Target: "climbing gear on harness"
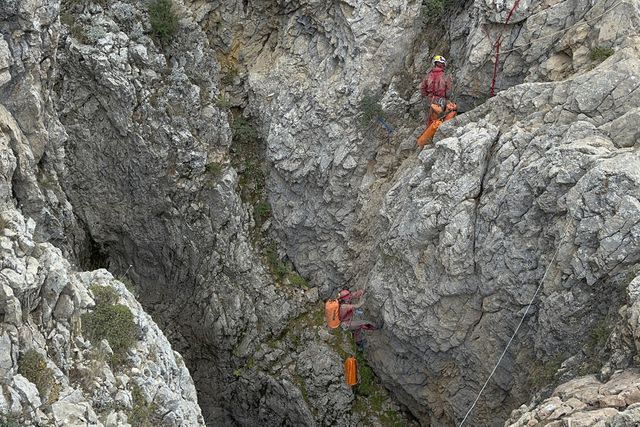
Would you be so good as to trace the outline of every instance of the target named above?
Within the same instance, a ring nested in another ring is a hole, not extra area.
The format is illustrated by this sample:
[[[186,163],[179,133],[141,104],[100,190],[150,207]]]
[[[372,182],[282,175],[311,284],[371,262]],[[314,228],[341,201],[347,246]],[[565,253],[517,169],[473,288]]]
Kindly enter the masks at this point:
[[[355,357],[351,356],[345,360],[344,364],[344,368],[345,378],[347,385],[352,386],[358,384],[357,371],[357,361]]]
[[[446,60],[444,57],[440,55],[436,55],[435,57],[434,55],[433,62],[434,64],[439,63],[440,63],[446,66]]]
[[[330,329],[334,329],[338,327],[341,322],[339,313],[340,311],[340,305],[338,299],[330,299],[325,302],[325,318],[327,325]]]
[[[440,117],[430,123],[430,124],[421,135],[417,138],[417,145],[422,148],[432,139],[439,127],[443,122],[453,119],[457,114],[457,105],[451,101],[447,101],[444,113],[438,104],[432,104],[431,107]]]

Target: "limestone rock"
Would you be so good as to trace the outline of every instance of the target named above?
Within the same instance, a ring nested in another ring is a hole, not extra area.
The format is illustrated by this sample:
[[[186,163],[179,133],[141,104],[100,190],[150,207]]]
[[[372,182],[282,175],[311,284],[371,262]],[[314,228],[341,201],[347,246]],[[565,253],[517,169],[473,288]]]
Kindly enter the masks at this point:
[[[548,425],[599,425],[624,426],[637,424],[640,420],[637,404],[630,404],[626,402],[623,396],[637,392],[640,385],[640,378],[637,370],[619,371],[613,375],[609,382],[603,384],[593,377],[577,378],[561,385],[555,389],[551,397],[537,405],[532,405],[513,412],[511,417],[504,426],[529,426],[533,420]],[[561,412],[558,407],[564,408]]]

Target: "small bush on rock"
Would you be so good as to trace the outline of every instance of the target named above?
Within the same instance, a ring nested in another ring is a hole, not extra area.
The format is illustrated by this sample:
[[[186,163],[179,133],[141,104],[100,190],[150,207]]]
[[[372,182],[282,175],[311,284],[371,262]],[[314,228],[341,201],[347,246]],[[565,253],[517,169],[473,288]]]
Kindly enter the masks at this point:
[[[270,217],[271,213],[271,208],[268,202],[259,202],[254,208],[254,216],[257,223],[261,225]]]
[[[596,47],[590,50],[590,59],[593,61],[601,62],[610,57],[614,52],[615,51],[611,48]]]
[[[47,365],[45,358],[35,350],[32,349],[25,352],[20,358],[18,364],[18,373],[25,377],[36,386],[40,395],[45,395],[51,390],[54,384],[54,379],[53,372]]]
[[[153,422],[153,418],[158,409],[156,404],[152,402],[151,403],[147,403],[142,394],[140,387],[136,384],[134,384],[131,391],[132,399],[132,408],[129,414],[129,423],[134,427],[152,427],[159,424]]]
[[[82,316],[82,328],[83,332],[94,345],[98,344],[101,340],[106,339],[113,350],[112,363],[121,363],[124,359],[129,348],[131,348],[135,342],[135,324],[133,315],[127,306],[120,304],[115,304],[118,298],[112,295],[113,289],[94,285],[91,287],[96,303],[94,310]]]
[[[258,132],[255,128],[251,122],[242,116],[238,116],[233,122],[232,126],[233,140],[236,142],[243,144],[253,144],[257,142],[259,136]]]
[[[112,288],[107,286],[93,285],[90,288],[90,289],[97,304],[104,304],[111,305],[115,304],[118,300],[119,296],[117,292]]]
[[[363,125],[367,125],[372,121],[383,115],[383,111],[378,98],[374,95],[369,93],[364,95],[360,103],[361,121]]]
[[[149,7],[149,13],[152,30],[153,35],[162,43],[168,43],[175,33],[178,27],[178,17],[173,8],[172,0],[157,0]]]
[[[221,163],[217,162],[210,162],[212,163],[208,163],[205,167],[205,171],[212,179],[216,179],[220,177],[222,174],[223,170],[223,166]]]
[[[365,360],[363,356],[360,352],[356,352],[356,357],[358,366],[359,382],[356,388],[356,394],[364,396],[372,396],[376,392],[377,388],[375,382],[375,376],[372,369],[368,365]]]
[[[288,277],[290,284],[294,286],[299,288],[306,289],[308,288],[308,284],[307,280],[295,272],[291,272]]]
[[[0,413],[0,427],[20,427],[21,424],[17,418],[11,414],[4,414]]]

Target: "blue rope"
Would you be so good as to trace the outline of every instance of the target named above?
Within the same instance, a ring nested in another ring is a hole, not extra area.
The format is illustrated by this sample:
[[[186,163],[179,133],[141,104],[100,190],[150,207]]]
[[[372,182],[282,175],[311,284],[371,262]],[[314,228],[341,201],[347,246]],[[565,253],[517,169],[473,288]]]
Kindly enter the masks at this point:
[[[377,119],[377,120],[385,129],[388,133],[393,133],[395,130],[380,116]]]

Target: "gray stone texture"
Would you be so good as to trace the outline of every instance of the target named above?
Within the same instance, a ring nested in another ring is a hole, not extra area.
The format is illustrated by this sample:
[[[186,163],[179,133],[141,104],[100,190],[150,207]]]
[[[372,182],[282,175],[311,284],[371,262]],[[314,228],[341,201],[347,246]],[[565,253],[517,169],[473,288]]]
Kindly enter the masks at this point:
[[[60,12],[64,23],[58,55],[59,69],[57,89],[59,116],[66,131],[64,188],[93,245],[93,253],[99,265],[133,280],[138,289],[139,299],[156,318],[176,349],[183,355],[199,391],[199,401],[208,425],[248,424],[277,425],[285,421],[293,425],[314,425],[315,420],[336,419],[346,404],[317,407],[313,415],[298,386],[280,372],[285,367],[262,373],[267,364],[252,356],[264,340],[279,338],[292,320],[308,308],[308,295],[302,289],[277,287],[250,241],[252,207],[242,203],[237,191],[239,176],[229,164],[231,139],[228,110],[220,106],[219,63],[206,35],[194,20],[193,12],[180,1],[174,1],[174,9],[181,21],[172,41],[164,44],[152,37],[146,3],[122,1],[107,5],[71,3]],[[353,395],[345,388],[339,398],[349,402]],[[340,371],[333,371],[333,381],[341,381]],[[213,164],[220,169],[219,175],[210,171]],[[326,364],[321,356],[313,363]],[[332,350],[325,357],[338,358]]]
[[[350,412],[355,396],[342,382],[340,349],[315,316],[321,300],[343,287],[367,288],[366,315],[385,324],[383,331],[369,334],[366,356],[385,385],[425,425],[451,425],[463,417],[535,295],[520,332],[468,422],[474,425],[501,425],[510,412],[538,392],[535,368],[563,359],[556,376],[564,382],[546,404],[540,398],[513,413],[509,422],[560,422],[568,415],[576,423],[634,425],[639,410],[619,395],[635,387],[634,359],[639,328],[635,281],[640,253],[640,168],[637,119],[640,110],[639,5],[632,0],[521,2],[508,25],[502,24],[514,3],[483,0],[454,5],[445,15],[446,31],[424,25],[423,2],[406,0],[174,1],[181,22],[173,41],[162,44],[152,36],[146,2],[66,2],[37,0],[0,3],[0,203],[3,228],[0,238],[0,379],[0,408],[27,423],[125,425],[134,403],[133,386],[169,425],[369,425],[377,422]],[[252,243],[252,208],[238,197],[238,173],[232,168],[230,120],[241,113],[256,123],[266,146],[267,191],[273,217],[264,230],[276,238],[294,265],[317,288],[306,290],[277,286]],[[109,342],[91,343],[78,332],[81,315],[95,305],[89,284],[111,285],[135,317],[140,332],[125,372],[110,368],[95,353],[112,354]],[[440,128],[433,144],[418,154],[413,145],[424,118],[417,87],[434,53],[447,53],[464,115]],[[32,347],[44,355],[60,389],[54,400],[17,372],[18,357]],[[600,376],[574,378],[585,359],[586,342],[606,319],[611,326]],[[496,97],[485,102],[493,69],[493,44],[500,33],[503,41]],[[377,120],[363,121],[365,94],[378,99],[391,134]],[[134,282],[141,301],[162,327],[167,339],[122,284],[99,266]],[[616,52],[601,64],[590,58],[593,48],[612,48]],[[595,388],[598,408],[585,410]],[[73,369],[86,381],[70,378]],[[228,99],[233,113],[220,105]]]
[[[49,243],[35,243],[22,215],[5,207],[1,214],[6,220],[10,214],[10,223],[3,231],[3,239],[10,234],[9,245],[2,245],[0,256],[5,265],[0,274],[4,297],[0,302],[0,340],[1,344],[0,367],[4,416],[12,416],[21,425],[103,425],[103,421],[115,413],[126,418],[132,408],[119,403],[118,395],[131,392],[133,384],[137,384],[142,395],[148,397],[149,417],[164,426],[204,425],[193,382],[180,355],[174,352],[165,336],[128,290],[105,270],[76,273],[59,250]],[[101,286],[111,288],[120,303],[133,314],[137,336],[122,362],[109,363],[109,354],[101,343],[91,343],[83,334],[83,314],[93,310],[95,304],[89,286]],[[23,356],[30,351],[38,351],[46,366],[24,365]],[[21,252],[19,240],[33,243],[34,249],[27,253]],[[36,274],[29,274],[29,266],[37,262]],[[129,380],[125,382],[115,379],[126,375]],[[41,389],[39,384],[49,384]],[[12,171],[5,170],[9,177]]]
[[[532,367],[577,354],[600,321],[623,304],[622,290],[638,263],[638,165],[636,127],[629,126],[639,105],[638,2],[522,2],[507,27],[503,23],[514,2],[475,2],[447,17],[449,46],[422,36],[418,18],[420,5],[415,2],[299,2],[293,4],[246,2],[242,8],[231,1],[217,5],[192,2],[196,17],[212,36],[218,54],[237,63],[237,74],[226,88],[235,104],[260,123],[271,165],[268,188],[274,219],[273,225],[295,266],[318,285],[324,298],[346,284],[367,289],[369,314],[385,321],[384,332],[371,335],[367,357],[387,386],[424,424],[447,425],[462,418],[504,348],[549,266],[549,271],[512,349],[508,352],[473,416],[474,426],[502,422],[507,413],[534,394],[530,380]],[[496,87],[499,95],[441,128],[434,144],[416,157],[412,142],[420,130],[417,84],[430,65],[430,55],[448,47],[456,92],[464,111],[487,98],[493,67],[492,42],[503,31],[503,48]],[[376,95],[394,132],[390,135],[375,121],[361,125],[361,100],[368,91]],[[589,55],[594,48],[613,48],[615,53],[601,64]]]

